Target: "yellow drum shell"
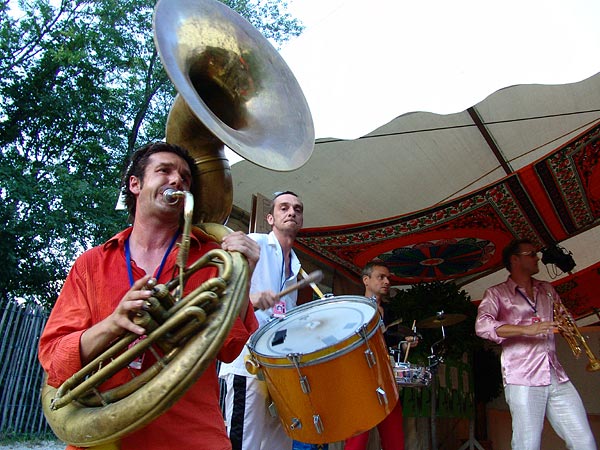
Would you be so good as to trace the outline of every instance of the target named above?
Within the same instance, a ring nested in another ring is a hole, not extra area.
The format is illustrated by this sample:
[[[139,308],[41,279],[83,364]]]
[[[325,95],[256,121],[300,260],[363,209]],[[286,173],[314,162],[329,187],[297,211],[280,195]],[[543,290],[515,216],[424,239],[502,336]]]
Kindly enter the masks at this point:
[[[398,400],[398,390],[383,337],[382,324],[374,302],[363,297],[341,296],[317,301],[298,307],[287,314],[285,319],[270,322],[252,336],[248,345],[252,357],[259,365],[285,431],[293,439],[308,443],[323,443],[339,441],[368,430],[383,420],[395,406]],[[285,347],[280,350],[273,343],[281,339],[281,334],[285,334]],[[296,365],[290,358],[291,353],[296,355]],[[301,351],[291,351],[296,347]]]

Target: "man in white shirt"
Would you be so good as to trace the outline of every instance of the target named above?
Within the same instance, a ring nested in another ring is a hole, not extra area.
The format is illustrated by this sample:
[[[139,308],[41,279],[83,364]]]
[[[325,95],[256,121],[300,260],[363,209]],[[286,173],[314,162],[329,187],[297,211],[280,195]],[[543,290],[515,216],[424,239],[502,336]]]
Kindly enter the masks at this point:
[[[297,290],[279,298],[278,294],[296,281],[301,267],[293,248],[296,236],[303,224],[303,203],[296,194],[290,191],[276,193],[273,198],[270,210],[266,218],[273,230],[268,234],[256,233],[248,235],[260,245],[260,257],[252,276],[250,291],[250,297],[260,327],[276,316],[283,315],[297,305]],[[271,415],[268,408],[271,402],[265,382],[259,380],[245,369],[245,357],[249,354],[246,348],[234,362],[221,365],[219,376],[226,381],[225,415],[228,433],[234,450],[288,450],[292,448],[292,441],[285,432],[278,418]]]

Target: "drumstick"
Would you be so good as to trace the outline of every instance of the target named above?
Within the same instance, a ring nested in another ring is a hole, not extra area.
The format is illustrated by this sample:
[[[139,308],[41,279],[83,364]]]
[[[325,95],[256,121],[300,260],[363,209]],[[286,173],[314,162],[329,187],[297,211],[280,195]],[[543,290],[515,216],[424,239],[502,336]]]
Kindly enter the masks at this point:
[[[277,294],[277,298],[280,298],[285,295],[295,290],[303,288],[311,283],[319,282],[323,278],[323,274],[321,270],[318,270],[310,273],[307,277],[295,284],[290,286]]]
[[[402,323],[403,319],[401,318],[392,322],[386,326],[384,326],[383,332],[385,333],[386,331],[392,327],[401,323]]]
[[[405,363],[406,363],[408,358],[409,353],[411,346],[409,342],[405,355],[404,362]],[[411,329],[414,331],[416,323],[416,320],[414,320]],[[414,337],[413,338],[414,340]]]
[[[322,292],[316,284],[316,282],[311,282],[310,285],[317,295],[322,299],[324,298],[324,294]],[[309,276],[306,271],[302,268],[301,267],[300,272],[300,273],[305,280],[309,277]],[[322,271],[317,271],[321,273],[321,279],[315,281],[319,282],[322,278]]]

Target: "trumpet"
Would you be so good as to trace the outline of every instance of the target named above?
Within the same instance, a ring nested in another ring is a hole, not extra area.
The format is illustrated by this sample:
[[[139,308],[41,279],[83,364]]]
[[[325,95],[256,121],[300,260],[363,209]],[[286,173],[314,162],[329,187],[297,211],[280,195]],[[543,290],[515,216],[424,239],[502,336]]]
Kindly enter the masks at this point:
[[[581,333],[570,313],[563,304],[560,298],[556,298],[549,292],[547,295],[553,303],[554,321],[557,322],[559,331],[568,344],[576,358],[579,358],[584,351],[589,360],[585,370],[592,372],[600,370],[600,361],[593,353],[584,337]]]

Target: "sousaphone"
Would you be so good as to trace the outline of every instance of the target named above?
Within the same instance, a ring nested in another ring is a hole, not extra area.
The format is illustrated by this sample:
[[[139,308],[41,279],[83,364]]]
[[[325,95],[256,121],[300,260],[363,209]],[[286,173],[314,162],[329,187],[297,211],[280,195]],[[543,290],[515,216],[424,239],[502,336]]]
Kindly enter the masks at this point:
[[[166,140],[189,150],[199,169],[194,192],[169,192],[171,196],[184,198],[184,237],[193,222],[219,242],[230,230],[223,226],[232,209],[232,184],[230,167],[224,151],[225,146],[254,163],[272,170],[284,171],[297,169],[309,159],[314,145],[314,128],[307,103],[296,80],[281,56],[259,32],[237,13],[216,0],[160,0],[155,7],[153,24],[155,43],[164,66],[178,93],[168,117]],[[145,339],[130,347],[138,336],[127,334],[57,389],[46,384],[42,391],[43,409],[48,422],[61,440],[80,447],[107,445],[144,426],[171,407],[198,378],[216,356],[247,297],[248,267],[241,254],[214,250],[189,265],[178,258],[179,275],[168,283],[155,287],[152,300],[159,313],[143,318],[151,323]],[[125,385],[107,392],[99,393],[97,387],[151,346],[156,346],[164,356],[160,363]],[[177,297],[189,275],[205,265],[217,266],[220,276],[208,281],[183,298]],[[186,248],[180,248],[180,254],[187,254]]]

